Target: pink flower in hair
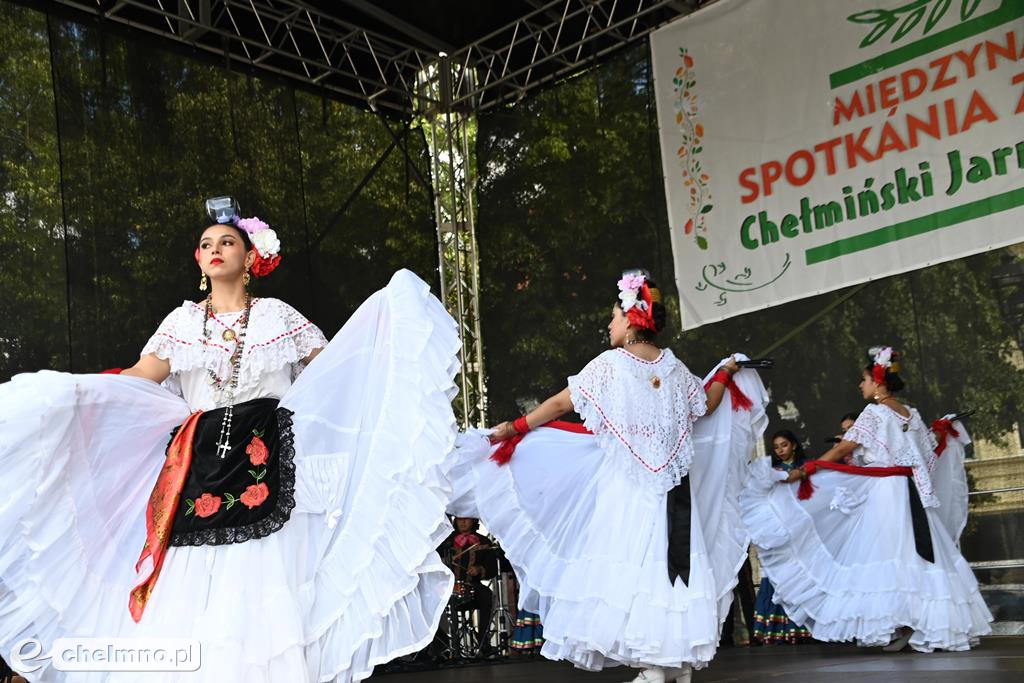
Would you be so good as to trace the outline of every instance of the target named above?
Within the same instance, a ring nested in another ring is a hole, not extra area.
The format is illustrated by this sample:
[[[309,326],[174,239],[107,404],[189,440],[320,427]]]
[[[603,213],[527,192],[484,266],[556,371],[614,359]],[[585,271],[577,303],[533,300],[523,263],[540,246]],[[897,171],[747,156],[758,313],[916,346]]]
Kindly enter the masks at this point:
[[[252,235],[258,232],[266,230],[270,227],[268,224],[262,221],[257,217],[252,217],[250,218],[242,218],[236,221],[237,227]]]
[[[619,290],[623,292],[631,290],[639,290],[645,282],[645,277],[640,274],[626,274],[617,283]]]

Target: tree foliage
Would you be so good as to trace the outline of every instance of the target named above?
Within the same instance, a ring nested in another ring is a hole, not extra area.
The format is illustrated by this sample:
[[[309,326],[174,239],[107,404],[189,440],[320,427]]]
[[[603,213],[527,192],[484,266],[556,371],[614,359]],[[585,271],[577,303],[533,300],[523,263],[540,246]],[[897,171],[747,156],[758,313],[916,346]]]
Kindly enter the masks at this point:
[[[606,325],[617,293],[615,283],[624,268],[640,266],[650,269],[668,299],[671,323],[661,338],[698,374],[703,374],[721,358],[737,350],[753,355],[770,347],[804,322],[818,318],[773,353],[777,367],[761,373],[773,397],[771,429],[789,427],[808,438],[814,454],[825,450],[824,438],[837,433],[840,415],[863,407],[858,385],[868,346],[887,343],[905,352],[906,397],[928,421],[951,410],[977,409],[970,425],[975,435],[998,439],[1014,428],[1024,409],[1024,386],[1014,334],[1000,311],[991,279],[993,267],[1018,257],[1012,249],[991,252],[872,282],[826,315],[818,315],[845,290],[798,301],[680,333],[677,292],[674,283],[647,47],[628,50],[601,66],[530,99],[480,119],[479,166],[481,170],[479,235],[483,277],[483,331],[492,421],[504,420],[565,386],[565,381],[607,345]]]
[[[99,25],[65,22],[25,8],[0,2],[0,115],[0,182],[5,200],[0,206],[0,241],[6,258],[0,277],[5,294],[0,305],[0,378],[45,367],[83,372],[130,364],[163,316],[184,299],[198,299],[199,271],[191,257],[205,221],[202,203],[205,197],[228,194],[238,197],[245,215],[258,215],[278,230],[284,249],[282,266],[266,282],[256,282],[254,294],[284,298],[332,334],[370,293],[385,284],[395,269],[407,266],[429,281],[437,269],[430,191],[415,179],[399,149],[394,149],[360,193],[357,187],[392,142],[387,125],[401,136],[401,123],[383,121],[374,114],[152,48],[152,43],[109,34]],[[403,136],[416,166],[426,168],[426,146],[419,133]],[[335,214],[353,194],[355,198],[332,224]]]

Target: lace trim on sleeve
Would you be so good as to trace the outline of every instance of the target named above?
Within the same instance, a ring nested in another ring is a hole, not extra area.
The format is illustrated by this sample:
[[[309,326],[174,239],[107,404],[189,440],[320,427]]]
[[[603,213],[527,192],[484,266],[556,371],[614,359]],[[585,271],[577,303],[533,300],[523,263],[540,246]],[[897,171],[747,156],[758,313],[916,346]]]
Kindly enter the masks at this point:
[[[253,304],[238,384],[239,388],[250,388],[257,385],[263,375],[291,365],[293,380],[304,367],[303,361],[312,351],[327,346],[327,339],[319,328],[286,303],[275,299],[255,299]],[[152,353],[170,362],[172,374],[199,368],[209,368],[224,378],[230,374],[230,355],[234,348],[232,344],[220,340],[225,324],[218,319],[211,320],[212,331],[211,338],[205,346],[202,342],[203,309],[194,303],[187,302],[167,316],[143,350],[143,354]]]
[[[166,316],[140,352],[140,357],[145,355],[152,354],[164,360],[171,360],[174,356],[176,345],[189,343],[183,338],[186,333],[180,330],[184,311],[183,307],[178,307]]]

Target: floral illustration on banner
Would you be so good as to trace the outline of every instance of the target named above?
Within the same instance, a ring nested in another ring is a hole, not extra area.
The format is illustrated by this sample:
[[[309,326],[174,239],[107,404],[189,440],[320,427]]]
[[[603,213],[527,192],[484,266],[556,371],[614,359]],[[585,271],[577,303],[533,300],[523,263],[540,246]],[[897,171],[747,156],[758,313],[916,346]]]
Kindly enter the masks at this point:
[[[931,32],[949,10],[953,0],[913,0],[893,9],[874,9],[862,11],[849,16],[847,20],[853,23],[871,25],[871,29],[858,45],[862,48],[872,45],[888,33],[891,28],[898,25],[891,38],[891,42],[895,43],[908,34],[924,19],[922,36]],[[960,22],[967,21],[977,10],[982,0],[960,0],[959,6]]]
[[[703,150],[702,141],[705,133],[704,126],[697,120],[698,103],[694,88],[697,80],[693,70],[694,60],[685,48],[680,48],[679,53],[682,64],[676,69],[673,79],[675,98],[675,120],[678,127],[682,144],[676,151],[682,171],[683,185],[689,192],[689,209],[687,219],[684,224],[684,234],[688,236],[692,234],[700,250],[708,249],[706,218],[713,208],[711,193],[708,187],[709,174],[703,169],[700,156]]]
[[[718,295],[714,303],[718,306],[725,306],[728,302],[728,292],[741,293],[754,291],[771,285],[784,275],[792,264],[791,255],[787,252],[777,274],[764,277],[757,277],[749,266],[737,271],[730,272],[730,268],[723,262],[704,266],[701,273],[701,280],[695,285],[695,289],[702,292],[711,290],[718,290]]]

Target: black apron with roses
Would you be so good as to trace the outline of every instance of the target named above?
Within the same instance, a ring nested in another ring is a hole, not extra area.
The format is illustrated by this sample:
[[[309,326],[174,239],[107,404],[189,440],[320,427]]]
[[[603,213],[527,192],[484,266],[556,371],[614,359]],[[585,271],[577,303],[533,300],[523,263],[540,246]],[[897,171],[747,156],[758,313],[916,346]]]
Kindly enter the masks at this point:
[[[282,528],[295,505],[294,494],[295,471],[291,411],[280,407],[276,399],[264,398],[233,405],[229,440],[230,450],[218,451],[217,443],[221,432],[225,408],[204,412],[198,420],[190,469],[175,513],[170,546],[220,545],[238,543],[267,536]]]

